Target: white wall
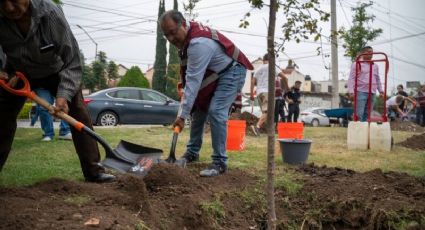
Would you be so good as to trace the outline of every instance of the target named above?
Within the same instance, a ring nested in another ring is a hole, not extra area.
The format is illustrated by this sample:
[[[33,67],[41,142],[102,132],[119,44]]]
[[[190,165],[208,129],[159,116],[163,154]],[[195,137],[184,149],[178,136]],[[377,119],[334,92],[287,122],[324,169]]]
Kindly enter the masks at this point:
[[[303,93],[301,98],[300,111],[302,111],[309,108],[316,107],[331,108],[331,94],[313,94]]]

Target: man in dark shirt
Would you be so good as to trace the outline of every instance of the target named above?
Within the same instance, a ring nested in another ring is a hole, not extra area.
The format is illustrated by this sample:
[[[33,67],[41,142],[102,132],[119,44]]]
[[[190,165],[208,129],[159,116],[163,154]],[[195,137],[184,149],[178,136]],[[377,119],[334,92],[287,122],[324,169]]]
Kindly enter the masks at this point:
[[[301,81],[296,81],[294,86],[285,94],[285,100],[287,101],[288,105],[288,122],[297,122],[299,114],[300,114],[299,104],[302,102],[300,101],[301,95],[300,89],[301,85]]]

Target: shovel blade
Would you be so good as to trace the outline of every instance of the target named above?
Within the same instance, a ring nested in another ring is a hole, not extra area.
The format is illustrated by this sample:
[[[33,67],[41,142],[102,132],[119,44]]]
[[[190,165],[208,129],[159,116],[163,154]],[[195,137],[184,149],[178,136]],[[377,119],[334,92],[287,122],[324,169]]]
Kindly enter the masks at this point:
[[[106,158],[100,163],[101,165],[115,170],[122,173],[130,173],[145,176],[148,172],[152,166],[154,164],[159,162],[163,151],[159,149],[144,146],[121,140],[118,145],[113,151],[106,154]]]

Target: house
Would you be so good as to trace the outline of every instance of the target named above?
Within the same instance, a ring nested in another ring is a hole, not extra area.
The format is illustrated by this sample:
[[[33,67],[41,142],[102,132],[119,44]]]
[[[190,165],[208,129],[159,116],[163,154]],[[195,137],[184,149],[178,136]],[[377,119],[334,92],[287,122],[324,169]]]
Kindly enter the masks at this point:
[[[125,66],[121,64],[118,64],[117,67],[118,67],[117,71],[118,73],[118,78],[116,79],[107,79],[107,83],[108,87],[116,87],[119,82],[124,75],[125,75],[128,70],[129,69]]]
[[[121,64],[118,64],[118,75],[120,78],[126,74],[128,70],[129,69],[125,66]]]
[[[406,88],[405,90],[409,95],[416,94],[418,89],[421,87],[421,83],[418,81],[407,81],[406,84]]]
[[[151,88],[152,86],[152,82],[154,71],[153,65],[152,67],[148,68],[144,74],[144,75],[148,81]]]

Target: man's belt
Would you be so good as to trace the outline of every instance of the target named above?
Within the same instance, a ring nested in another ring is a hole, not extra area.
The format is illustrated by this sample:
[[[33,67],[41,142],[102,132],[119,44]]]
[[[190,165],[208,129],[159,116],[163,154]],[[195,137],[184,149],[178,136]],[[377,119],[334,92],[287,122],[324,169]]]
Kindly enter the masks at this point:
[[[224,69],[219,72],[218,71],[218,75],[220,75],[224,73],[234,66],[238,64],[238,62],[234,60],[232,60]]]

